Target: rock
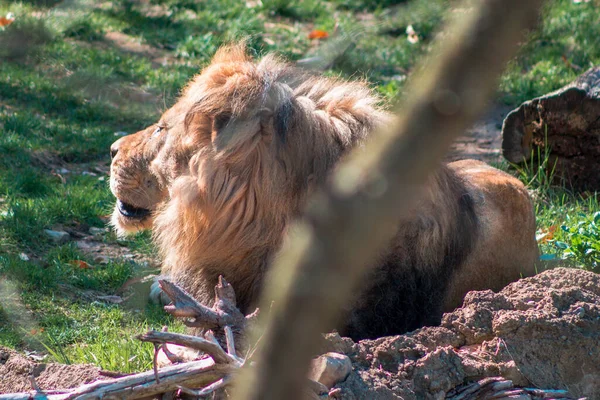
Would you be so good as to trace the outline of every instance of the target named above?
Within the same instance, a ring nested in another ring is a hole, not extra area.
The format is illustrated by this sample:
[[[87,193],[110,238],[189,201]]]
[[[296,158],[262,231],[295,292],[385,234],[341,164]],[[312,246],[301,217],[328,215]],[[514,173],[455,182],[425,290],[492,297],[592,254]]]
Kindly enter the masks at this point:
[[[319,400],[323,399],[324,400],[329,399],[328,392],[328,388],[323,384],[313,380],[309,379],[307,385],[305,389],[305,394],[304,398],[312,400]]]
[[[118,132],[114,132],[114,136],[119,137],[127,136],[128,134],[127,132],[121,131],[116,131]]]
[[[29,256],[25,253],[21,253],[20,252],[19,257],[22,261],[28,261],[30,260]]]
[[[92,248],[93,247],[92,243],[89,242],[84,240],[79,240],[75,242],[75,245],[80,249],[84,250],[88,250]]]
[[[69,233],[64,231],[58,231],[47,229],[43,230],[47,236],[55,243],[59,244],[63,244],[69,241],[70,237]]]
[[[107,231],[107,229],[106,228],[90,227],[89,229],[89,233],[95,236],[98,235],[102,235],[106,233]]]
[[[97,299],[111,304],[120,304],[125,300],[121,297],[116,295],[107,295],[103,296],[96,296]]]
[[[110,258],[107,256],[102,255],[98,255],[94,258],[94,262],[97,263],[105,265],[109,263],[110,262]]]
[[[349,357],[342,354],[330,352],[313,359],[310,367],[309,378],[324,385],[329,389],[338,383],[346,379],[352,369],[352,364]]]
[[[315,382],[309,382],[307,396],[314,399],[378,400],[481,399],[517,398],[527,400],[546,398],[569,399],[584,397],[599,399],[600,385],[600,275],[577,269],[557,268],[511,284],[498,293],[487,291],[472,292],[467,295],[461,308],[444,315],[441,326],[424,328],[402,335],[363,341],[356,343],[335,333],[326,335],[324,348],[336,349],[337,353],[329,353],[315,360],[310,376]],[[37,369],[36,382],[45,389],[67,388],[99,377],[97,367],[38,364],[14,356],[14,352],[0,348],[0,391],[30,390],[29,374],[35,365],[45,366]],[[350,373],[338,373],[337,363],[348,367],[349,360],[353,364]],[[328,374],[320,371],[333,371],[336,377],[327,379]],[[117,300],[110,297],[101,298],[105,301]],[[45,378],[50,371],[52,381]],[[331,384],[336,386],[326,394]]]
[[[171,303],[171,299],[164,292],[160,287],[158,280],[166,278],[163,276],[158,276],[152,279],[154,279],[151,285],[150,290],[149,298],[152,303],[163,306]]]

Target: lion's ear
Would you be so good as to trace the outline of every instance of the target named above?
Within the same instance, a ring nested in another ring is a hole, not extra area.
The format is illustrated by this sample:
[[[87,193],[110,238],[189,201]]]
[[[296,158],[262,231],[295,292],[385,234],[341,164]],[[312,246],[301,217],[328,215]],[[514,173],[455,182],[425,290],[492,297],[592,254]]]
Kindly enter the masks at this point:
[[[216,64],[226,62],[243,62],[251,60],[247,53],[247,46],[246,41],[243,40],[236,43],[232,43],[225,45],[218,49],[212,59],[211,63]]]
[[[221,114],[214,118],[212,127],[211,140],[216,151],[221,152],[229,148],[238,147],[236,146],[259,131],[260,127],[260,117],[256,116],[248,118],[234,117],[228,114]]]
[[[285,99],[279,107],[274,113],[273,118],[273,128],[275,133],[282,143],[285,143],[287,139],[287,135],[294,116],[294,106],[291,99]]]

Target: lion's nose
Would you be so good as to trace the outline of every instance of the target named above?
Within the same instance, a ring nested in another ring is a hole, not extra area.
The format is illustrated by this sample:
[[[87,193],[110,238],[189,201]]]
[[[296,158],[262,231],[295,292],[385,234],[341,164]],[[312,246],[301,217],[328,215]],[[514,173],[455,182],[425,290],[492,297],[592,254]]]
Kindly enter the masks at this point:
[[[116,141],[111,145],[110,150],[111,159],[113,159],[117,154],[119,150],[120,145],[122,141],[120,139]]]

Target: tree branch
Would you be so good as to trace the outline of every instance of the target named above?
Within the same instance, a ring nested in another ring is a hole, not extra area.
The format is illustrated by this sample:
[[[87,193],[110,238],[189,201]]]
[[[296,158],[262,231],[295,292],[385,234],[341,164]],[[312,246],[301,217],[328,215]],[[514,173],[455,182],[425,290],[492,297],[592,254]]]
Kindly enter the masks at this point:
[[[167,343],[179,345],[201,351],[212,357],[216,364],[237,363],[240,361],[229,354],[216,342],[210,341],[200,337],[175,333],[150,330],[143,334],[136,336],[139,340],[156,344],[162,344]]]
[[[262,367],[245,370],[234,393],[234,399],[273,400],[299,398],[311,355],[316,353],[318,333],[328,330],[363,274],[365,267],[384,247],[396,232],[397,224],[415,202],[418,194],[455,137],[462,133],[483,111],[495,88],[496,79],[507,61],[514,55],[523,31],[537,21],[542,0],[480,0],[469,15],[469,20],[452,28],[434,64],[422,69],[424,75],[413,80],[407,91],[411,96],[402,107],[399,119],[373,138],[362,151],[354,152],[333,175],[331,184],[317,192],[307,210],[305,219],[291,227],[290,244],[280,255],[266,280],[268,284],[261,303],[264,310],[274,300],[257,363]]]
[[[159,280],[160,287],[171,300],[173,304],[165,306],[164,310],[176,317],[182,318],[184,323],[190,327],[198,327],[211,330],[222,329],[226,326],[230,326],[234,331],[239,332],[244,330],[248,321],[236,306],[235,294],[232,287],[223,277],[219,277],[219,281],[215,288],[215,302],[212,308],[203,305],[190,296],[186,291],[169,281],[165,280]]]

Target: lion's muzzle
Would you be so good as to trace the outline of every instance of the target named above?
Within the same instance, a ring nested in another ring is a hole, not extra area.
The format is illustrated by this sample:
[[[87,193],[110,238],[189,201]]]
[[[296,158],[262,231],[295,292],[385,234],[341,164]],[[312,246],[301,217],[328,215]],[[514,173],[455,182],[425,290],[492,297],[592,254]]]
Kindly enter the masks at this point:
[[[151,210],[144,208],[136,207],[130,204],[124,202],[120,200],[117,200],[116,206],[121,215],[128,218],[137,219],[141,219],[147,216],[151,213]]]

